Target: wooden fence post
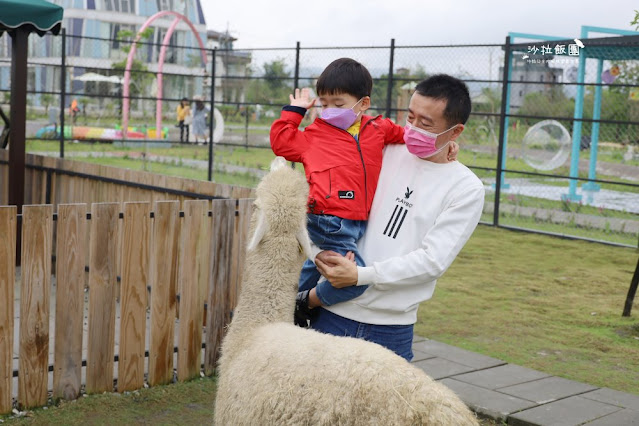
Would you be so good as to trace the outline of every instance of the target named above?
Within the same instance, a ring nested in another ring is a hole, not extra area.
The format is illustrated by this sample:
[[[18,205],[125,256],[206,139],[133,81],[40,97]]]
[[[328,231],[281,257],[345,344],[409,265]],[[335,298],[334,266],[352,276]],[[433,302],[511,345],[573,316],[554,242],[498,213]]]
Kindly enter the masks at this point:
[[[22,283],[20,297],[20,347],[18,389],[18,405],[27,408],[45,405],[47,401],[48,383],[49,325],[53,213],[52,205],[23,206],[22,247]]]
[[[87,353],[86,384],[87,393],[100,393],[106,391],[113,392],[114,356],[115,321],[116,307],[116,290],[117,272],[116,268],[117,250],[119,203],[94,203],[91,209],[90,261],[89,284],[89,323]]]
[[[149,376],[148,381],[151,386],[170,383],[173,376],[174,335],[176,303],[176,287],[173,282],[176,276],[174,263],[178,223],[179,201],[156,201],[154,205],[154,211],[149,278],[151,289],[150,347],[149,354]]]
[[[231,262],[234,258],[231,251],[232,247],[235,219],[235,200],[214,200],[212,204],[211,257],[211,272],[207,299],[208,311],[206,326],[206,346],[204,368],[206,375],[212,375],[215,370],[219,354],[220,345],[222,340],[225,327],[230,321],[230,309],[227,296],[231,282],[230,278]]]
[[[146,319],[148,267],[150,227],[151,223],[150,214],[150,206],[148,202],[133,203],[125,202],[124,207],[124,219],[123,223],[121,291],[120,331],[118,367],[118,393],[142,388],[144,384],[144,375]]]
[[[53,386],[53,398],[75,399],[79,396],[81,387],[82,345],[84,310],[84,296],[87,222],[86,218],[87,204],[68,204],[58,206],[56,257],[56,289],[55,348]]]
[[[180,311],[178,345],[178,380],[184,381],[199,375],[201,362],[202,338],[202,327],[204,311],[203,293],[202,289],[208,282],[208,264],[210,243],[209,236],[208,206],[209,202],[205,200],[184,201],[184,215],[182,226],[179,254],[179,273],[178,277],[180,296]]]
[[[0,413],[9,413],[12,409],[12,384],[13,360],[14,314],[15,259],[16,251],[17,206],[0,207],[0,299],[6,303],[0,303]]]

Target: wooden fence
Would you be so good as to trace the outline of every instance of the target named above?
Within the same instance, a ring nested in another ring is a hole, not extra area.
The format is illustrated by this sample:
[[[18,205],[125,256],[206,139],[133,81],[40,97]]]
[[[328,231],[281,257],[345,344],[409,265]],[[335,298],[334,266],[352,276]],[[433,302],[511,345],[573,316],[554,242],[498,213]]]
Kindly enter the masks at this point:
[[[54,398],[76,399],[84,384],[86,393],[113,392],[115,379],[118,393],[142,388],[146,379],[150,386],[172,382],[175,367],[180,382],[198,376],[202,370],[208,375],[213,373],[224,328],[236,303],[244,260],[244,249],[252,206],[251,199],[227,200],[186,200],[181,210],[179,201],[126,202],[122,211],[120,203],[98,203],[88,204],[59,204],[56,214],[52,205],[26,205],[20,218],[14,206],[0,207],[0,297],[7,302],[0,305],[0,413],[11,412],[14,379],[17,374],[17,403],[23,409],[47,404],[48,389],[52,389]],[[17,231],[21,219],[22,238],[20,278],[16,280],[15,256]],[[18,342],[14,342],[14,318],[19,318]],[[13,311],[16,289],[20,298],[18,312]],[[16,371],[14,364],[14,346],[19,347]],[[174,351],[178,362],[174,366]]]
[[[254,197],[254,191],[249,188],[198,180],[163,175],[142,171],[132,170],[59,158],[27,154],[26,159],[25,186],[25,195],[24,204],[51,204],[55,206],[66,203],[90,203],[120,201],[147,201],[152,202],[160,200],[217,199],[237,199]],[[0,205],[8,205],[8,151],[0,149]]]

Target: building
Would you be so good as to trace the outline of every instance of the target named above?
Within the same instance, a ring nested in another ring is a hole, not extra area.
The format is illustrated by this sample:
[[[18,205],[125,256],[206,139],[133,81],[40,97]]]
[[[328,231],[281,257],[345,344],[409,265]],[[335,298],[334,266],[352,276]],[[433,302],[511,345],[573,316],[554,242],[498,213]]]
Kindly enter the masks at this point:
[[[546,93],[550,94],[555,86],[549,83],[556,83],[560,82],[564,73],[564,68],[551,67],[547,61],[543,61],[540,63],[525,59],[521,53],[514,52],[511,67],[511,82],[510,107],[514,112],[522,106],[526,95],[533,93]],[[500,67],[500,75],[503,75],[503,67]],[[552,59],[552,55],[547,55],[547,59]]]
[[[220,32],[209,30],[207,33],[207,40],[206,44],[208,49],[217,49],[216,56],[216,91],[215,100],[232,103],[237,102],[241,103],[245,102],[245,89],[249,81],[251,56],[250,52],[233,50],[233,42],[238,40],[231,36],[228,31],[224,32]],[[209,53],[209,60],[213,55]],[[223,76],[231,78],[219,78]]]
[[[65,7],[63,27],[66,31],[67,92],[71,98],[75,93],[90,95],[116,95],[122,91],[118,84],[94,81],[82,81],[82,76],[88,73],[95,73],[103,75],[122,75],[122,71],[116,71],[113,66],[123,68],[132,37],[150,17],[160,11],[173,11],[183,14],[191,21],[205,46],[212,48],[211,40],[227,45],[234,40],[226,41],[216,32],[207,32],[206,23],[199,0],[46,0]],[[180,22],[171,36],[163,67],[163,98],[176,99],[206,93],[210,72],[210,63],[205,66],[202,62],[197,38],[186,23]],[[59,92],[61,47],[61,37],[48,35],[42,38],[33,35],[29,41],[29,66],[28,85],[29,90],[39,92]],[[136,58],[147,73],[132,74],[132,96],[156,97],[157,89],[155,74],[158,70],[158,59],[164,37],[175,18],[170,17],[154,20],[148,39],[137,47]],[[216,70],[217,84],[221,96],[224,91],[221,82],[226,71],[244,75],[251,55],[225,54]],[[1,61],[3,57],[10,57],[10,36],[0,37],[0,89],[9,89],[10,62]],[[114,99],[96,99],[91,99],[94,109],[117,103]],[[143,111],[150,110],[150,100],[132,104]],[[243,93],[232,90],[234,100],[243,98]],[[42,104],[41,95],[32,99],[32,105]],[[171,102],[165,102],[165,107],[171,110],[176,106]],[[130,37],[123,36],[128,32]]]

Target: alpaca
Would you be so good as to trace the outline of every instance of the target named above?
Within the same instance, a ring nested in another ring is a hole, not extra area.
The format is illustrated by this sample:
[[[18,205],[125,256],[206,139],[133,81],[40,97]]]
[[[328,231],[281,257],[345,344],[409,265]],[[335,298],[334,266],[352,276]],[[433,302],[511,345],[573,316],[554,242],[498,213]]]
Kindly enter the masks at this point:
[[[248,245],[243,286],[233,318],[222,344],[215,412],[216,425],[417,425],[477,425],[476,417],[454,393],[396,354],[376,344],[353,338],[332,336],[294,326],[292,322],[299,274],[303,262],[310,252],[310,243],[305,225],[306,199],[309,190],[303,175],[287,167],[285,161],[278,157],[257,188],[254,214],[251,225],[252,237]]]

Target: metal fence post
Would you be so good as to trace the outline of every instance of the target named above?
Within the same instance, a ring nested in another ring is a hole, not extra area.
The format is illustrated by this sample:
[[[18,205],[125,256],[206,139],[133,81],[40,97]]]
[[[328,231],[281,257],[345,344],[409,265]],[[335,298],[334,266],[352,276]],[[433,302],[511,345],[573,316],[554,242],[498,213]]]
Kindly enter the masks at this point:
[[[296,57],[295,61],[294,80],[294,89],[300,88],[299,87],[299,76],[300,56],[300,41],[296,42]]]
[[[294,88],[293,93],[295,89],[299,88],[299,76],[300,54],[300,41],[296,42],[296,57],[295,61],[294,80]],[[295,169],[295,162],[291,162],[291,168]]]
[[[623,311],[622,316],[626,317],[630,317],[633,303],[637,290],[639,286],[639,261],[638,261],[628,292]]]
[[[216,48],[211,51],[212,55],[211,64],[211,79],[210,102],[211,107],[209,114],[209,135],[208,158],[208,181],[213,181],[214,152],[213,146],[214,142],[213,138],[214,136],[214,130],[215,122],[214,118],[215,102],[215,91],[216,69]]]
[[[502,181],[503,153],[504,140],[508,129],[505,128],[506,124],[506,108],[508,87],[509,83],[508,79],[510,64],[510,36],[507,36],[504,47],[505,55],[502,80],[502,93],[500,117],[500,123],[499,140],[497,166],[496,174],[493,225],[499,226],[499,213],[501,186]]]
[[[387,118],[391,117],[392,100],[393,86],[393,77],[394,61],[395,39],[391,39],[390,51],[389,68],[388,78],[387,85],[388,83],[387,89],[386,110],[385,114]]]
[[[60,158],[64,158],[64,137],[65,119],[66,87],[66,29],[62,27],[61,34],[62,39],[61,54],[61,72],[60,83],[61,87],[60,100],[60,130],[59,141],[60,147]]]

